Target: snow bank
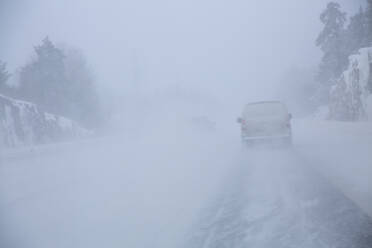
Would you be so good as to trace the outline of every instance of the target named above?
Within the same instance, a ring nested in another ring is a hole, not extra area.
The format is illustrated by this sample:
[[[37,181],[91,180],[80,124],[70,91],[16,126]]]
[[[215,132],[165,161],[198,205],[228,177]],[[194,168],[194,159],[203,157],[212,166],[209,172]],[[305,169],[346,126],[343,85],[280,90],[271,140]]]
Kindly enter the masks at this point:
[[[294,142],[296,145],[296,149],[299,153],[307,158],[311,165],[332,182],[360,207],[372,217],[372,155],[371,151],[372,143],[372,122],[354,122],[324,121],[304,119],[302,120],[296,120],[293,122]]]
[[[90,135],[89,131],[82,128],[75,122],[64,117],[51,114],[44,111],[33,103],[17,100],[0,94],[0,143],[6,147],[16,147],[28,145],[50,143],[64,141],[71,139],[84,137]]]

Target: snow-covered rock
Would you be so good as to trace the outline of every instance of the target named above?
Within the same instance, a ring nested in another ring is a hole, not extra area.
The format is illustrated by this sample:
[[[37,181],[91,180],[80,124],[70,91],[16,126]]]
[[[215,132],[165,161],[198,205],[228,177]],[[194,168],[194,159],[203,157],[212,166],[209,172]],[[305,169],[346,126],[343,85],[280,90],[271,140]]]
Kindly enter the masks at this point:
[[[75,122],[64,117],[51,114],[44,111],[39,107],[33,103],[17,100],[0,94],[0,143],[7,147],[15,147],[27,145],[41,144],[57,142],[63,141],[71,139],[85,137],[90,135],[91,132],[81,127]]]
[[[329,118],[334,120],[349,121],[355,121],[364,120],[368,118],[372,118],[372,102],[371,98],[372,82],[372,47],[360,49],[358,53],[349,57],[349,68],[342,74],[340,78],[332,88],[330,94]]]

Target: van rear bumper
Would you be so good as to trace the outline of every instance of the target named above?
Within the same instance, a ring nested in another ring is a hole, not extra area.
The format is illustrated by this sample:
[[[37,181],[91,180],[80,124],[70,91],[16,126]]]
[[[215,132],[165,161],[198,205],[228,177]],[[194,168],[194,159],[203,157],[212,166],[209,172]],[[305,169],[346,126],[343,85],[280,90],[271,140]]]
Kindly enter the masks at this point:
[[[291,134],[284,134],[286,135],[281,135],[265,136],[246,136],[242,137],[242,140],[252,141],[253,140],[273,140],[282,139],[291,138]]]
[[[261,145],[259,144],[268,145],[278,145],[283,146],[281,145],[291,146],[292,144],[292,135],[290,134],[285,134],[285,135],[265,136],[256,136],[242,137],[242,141],[244,144],[251,145]]]

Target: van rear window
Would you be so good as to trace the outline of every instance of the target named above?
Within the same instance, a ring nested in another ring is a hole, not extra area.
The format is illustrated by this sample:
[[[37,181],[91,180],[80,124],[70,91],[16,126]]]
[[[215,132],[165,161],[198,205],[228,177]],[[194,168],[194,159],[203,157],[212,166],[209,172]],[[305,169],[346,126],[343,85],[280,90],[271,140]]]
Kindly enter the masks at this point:
[[[264,103],[250,104],[245,107],[244,114],[243,112],[244,117],[249,119],[250,117],[257,118],[255,117],[278,116],[283,116],[283,117],[287,115],[287,111],[285,106],[281,103],[271,103],[267,102],[269,103]]]

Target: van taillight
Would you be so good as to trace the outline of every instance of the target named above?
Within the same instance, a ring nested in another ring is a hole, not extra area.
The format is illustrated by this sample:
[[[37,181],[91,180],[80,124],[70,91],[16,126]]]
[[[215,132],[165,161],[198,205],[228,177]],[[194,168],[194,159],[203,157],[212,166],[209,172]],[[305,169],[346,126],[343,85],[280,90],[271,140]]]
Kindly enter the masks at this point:
[[[241,123],[241,128],[243,131],[247,130],[247,128],[246,123],[243,119]]]

